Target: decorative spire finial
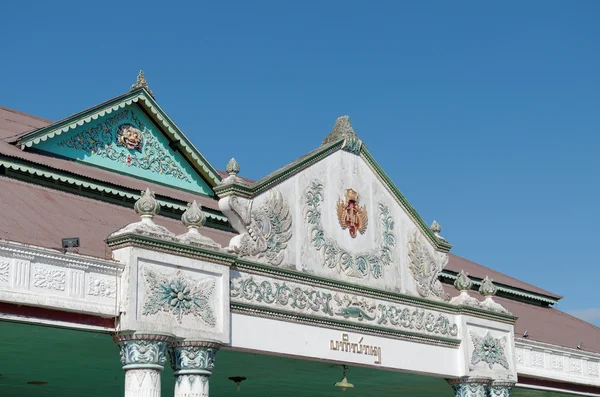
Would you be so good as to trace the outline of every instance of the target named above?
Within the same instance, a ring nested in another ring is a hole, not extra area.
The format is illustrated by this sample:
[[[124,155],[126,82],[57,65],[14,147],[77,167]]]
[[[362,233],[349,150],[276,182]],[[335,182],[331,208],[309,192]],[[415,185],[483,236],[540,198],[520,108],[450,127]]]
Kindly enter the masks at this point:
[[[202,247],[207,247],[217,249],[221,249],[221,246],[210,238],[202,235],[198,230],[206,223],[206,217],[202,210],[202,207],[194,201],[190,204],[188,204],[188,208],[182,215],[181,219],[183,224],[188,228],[187,232],[176,237],[176,240],[182,243]]]
[[[511,314],[508,310],[498,303],[494,301],[492,297],[497,293],[498,288],[493,284],[493,280],[486,276],[484,280],[482,281],[480,286],[479,291],[485,298],[480,304],[480,308],[481,307],[488,310],[505,314]]]
[[[483,280],[479,289],[479,291],[482,295],[486,297],[495,295],[497,291],[497,287],[493,284],[493,280],[486,276],[484,280]]]
[[[438,236],[441,231],[441,227],[439,223],[435,220],[434,220],[431,225],[430,228],[435,235]]]
[[[131,86],[131,91],[132,91],[139,88],[143,88],[153,97],[154,97],[153,93],[150,89],[149,87],[143,71],[141,69],[136,79],[136,83]]]
[[[228,163],[226,167],[226,172],[231,176],[236,176],[240,171],[240,167],[235,158],[232,158]]]
[[[454,283],[454,285],[456,289],[462,292],[463,291],[467,291],[471,289],[473,283],[472,282],[467,273],[463,270],[461,270],[457,278]]]
[[[159,213],[160,205],[158,201],[155,197],[155,193],[151,191],[148,187],[145,191],[141,191],[141,197],[135,202],[134,207],[135,212],[142,218],[141,221],[129,224],[108,236],[113,237],[125,234],[139,234],[146,235],[167,240],[173,240],[174,234],[164,227],[155,223],[152,219]]]
[[[156,215],[157,215],[160,209],[160,206],[158,202],[155,198],[155,194],[148,187],[145,191],[141,191],[141,197],[136,201],[134,205],[134,209],[138,215],[139,215],[143,218],[148,218],[152,219]]]
[[[354,130],[351,124],[349,116],[342,116],[338,117],[331,132],[323,139],[322,143],[323,145],[329,143],[337,141],[343,138],[347,139],[353,137],[357,138],[357,135]]]
[[[461,292],[458,296],[454,297],[450,300],[450,303],[460,306],[466,306],[479,307],[479,301],[468,294],[468,292],[471,288],[473,284],[467,273],[462,269],[454,283],[454,287]]]
[[[188,204],[187,210],[183,213],[181,218],[182,222],[188,229],[193,228],[197,229],[203,226],[206,221],[206,217],[203,212],[201,206],[198,205],[194,199],[193,204]]]
[[[437,238],[443,241],[446,241],[445,238],[440,235],[441,229],[441,225],[435,220],[431,223],[430,229],[434,234]]]

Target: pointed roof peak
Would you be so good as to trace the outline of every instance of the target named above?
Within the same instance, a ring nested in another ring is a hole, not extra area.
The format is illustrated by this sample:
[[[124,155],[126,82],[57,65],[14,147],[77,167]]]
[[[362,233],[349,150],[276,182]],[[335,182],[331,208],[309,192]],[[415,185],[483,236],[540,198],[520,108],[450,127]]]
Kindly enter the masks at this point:
[[[136,82],[131,87],[131,91],[132,91],[139,88],[143,88],[154,98],[153,92],[151,91],[149,87],[143,71],[144,70],[140,70],[137,77]]]
[[[345,115],[337,118],[333,128],[329,134],[324,138],[322,144],[327,144],[339,140],[343,138],[354,137],[358,137],[354,130],[351,124],[349,116]]]

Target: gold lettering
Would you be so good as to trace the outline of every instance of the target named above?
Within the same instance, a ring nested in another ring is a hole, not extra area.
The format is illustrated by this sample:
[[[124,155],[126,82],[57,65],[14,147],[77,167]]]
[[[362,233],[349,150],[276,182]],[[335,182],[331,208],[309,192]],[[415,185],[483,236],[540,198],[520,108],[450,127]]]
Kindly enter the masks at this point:
[[[349,334],[343,333],[341,340],[338,341],[330,340],[330,350],[340,351],[345,352],[368,355],[376,357],[375,364],[382,364],[382,351],[381,347],[372,345],[362,344],[363,338],[362,336],[357,343],[350,342]]]
[[[375,360],[375,364],[381,364],[382,360],[381,349],[380,347],[377,347],[377,357],[378,357],[376,361]]]

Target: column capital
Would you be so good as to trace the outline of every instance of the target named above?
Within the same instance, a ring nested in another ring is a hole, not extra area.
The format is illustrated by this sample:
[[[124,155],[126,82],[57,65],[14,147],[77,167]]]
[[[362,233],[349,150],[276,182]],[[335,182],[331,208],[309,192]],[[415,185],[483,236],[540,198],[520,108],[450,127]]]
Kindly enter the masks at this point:
[[[515,382],[503,381],[492,381],[489,387],[489,393],[490,397],[509,397],[511,389],[515,386]]]
[[[175,375],[194,374],[206,375],[210,376],[214,367],[214,363],[215,355],[222,345],[220,342],[211,340],[196,340],[186,339],[176,341],[172,344],[172,348],[169,352],[171,359],[171,364]]]
[[[447,379],[448,384],[453,388],[456,397],[487,397],[487,388],[492,382],[490,378],[484,378],[480,377],[478,378],[462,377],[464,378],[452,379]]]
[[[162,370],[167,358],[168,351],[170,346],[175,340],[175,336],[171,334],[150,332],[134,331],[120,333],[114,337],[115,342],[119,345],[120,349],[121,362],[124,370],[131,369],[140,369],[145,368]]]

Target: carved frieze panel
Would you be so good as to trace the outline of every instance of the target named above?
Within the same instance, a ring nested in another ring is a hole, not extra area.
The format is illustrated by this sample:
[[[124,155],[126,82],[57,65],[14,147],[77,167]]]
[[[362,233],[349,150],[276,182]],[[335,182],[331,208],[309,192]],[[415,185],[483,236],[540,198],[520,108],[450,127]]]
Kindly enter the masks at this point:
[[[459,338],[459,331],[454,316],[447,314],[344,292],[331,290],[300,283],[286,281],[255,275],[241,273],[236,277],[231,278],[231,302],[255,306],[273,310],[282,311],[327,319],[335,319],[360,324],[427,335],[436,335],[451,338]]]
[[[10,260],[7,258],[0,258],[0,283],[7,283],[9,282],[10,274]]]
[[[566,348],[528,340],[516,340],[517,369],[520,374],[532,376],[541,376],[558,380],[578,383],[591,384],[600,386],[600,374],[598,370],[599,367],[600,355],[579,350]],[[518,358],[523,356],[523,360]]]
[[[0,244],[0,301],[54,308],[62,310],[66,309],[94,314],[115,315],[115,305],[116,293],[95,295],[93,290],[85,288],[85,279],[111,279],[116,291],[116,282],[120,277],[123,266],[112,261],[107,261],[76,256],[66,256],[51,250],[7,242]]]

